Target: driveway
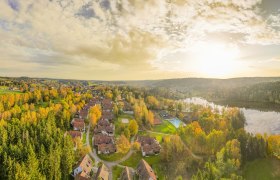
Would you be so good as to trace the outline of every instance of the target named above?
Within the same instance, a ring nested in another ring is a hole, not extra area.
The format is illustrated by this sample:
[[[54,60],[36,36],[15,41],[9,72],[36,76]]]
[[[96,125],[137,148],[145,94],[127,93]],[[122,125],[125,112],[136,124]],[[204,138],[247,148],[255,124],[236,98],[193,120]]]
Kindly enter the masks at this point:
[[[111,180],[113,179],[112,170],[113,167],[116,166],[125,167],[121,165],[119,165],[119,164],[124,161],[128,159],[133,153],[134,151],[131,147],[130,150],[125,156],[118,160],[114,161],[106,161],[99,158],[96,152],[96,150],[91,148],[90,144],[92,141],[92,139],[90,143],[89,135],[90,131],[90,123],[87,128],[86,143],[86,145],[90,148],[90,152],[88,153],[95,161],[95,167],[97,167],[98,163],[101,162],[106,165],[109,169],[109,180]],[[134,142],[134,136],[131,140],[131,144],[135,143]],[[130,168],[132,169],[131,166]]]

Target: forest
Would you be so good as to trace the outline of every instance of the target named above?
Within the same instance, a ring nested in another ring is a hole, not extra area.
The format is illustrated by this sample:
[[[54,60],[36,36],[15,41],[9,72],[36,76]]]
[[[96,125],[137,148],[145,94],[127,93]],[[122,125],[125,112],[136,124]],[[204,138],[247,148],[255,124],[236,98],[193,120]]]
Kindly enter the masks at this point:
[[[237,108],[230,108],[219,110],[203,106],[183,103],[180,99],[182,94],[162,88],[147,88],[123,85],[93,84],[89,82],[47,80],[46,79],[10,79],[1,80],[1,86],[9,87],[11,91],[0,95],[0,151],[0,179],[71,179],[71,173],[76,163],[80,158],[89,153],[89,149],[83,146],[81,142],[73,142],[70,136],[64,134],[71,129],[71,121],[77,112],[82,109],[96,97],[101,96],[111,100],[114,104],[113,109],[117,139],[116,144],[118,151],[114,157],[127,153],[132,148],[135,153],[140,153],[140,143],[130,143],[131,139],[140,135],[147,134],[154,137],[159,141],[161,148],[159,156],[146,158],[152,165],[159,179],[194,179],[198,180],[209,179],[244,179],[243,172],[248,163],[261,159],[280,159],[280,135],[272,135],[250,134],[244,130],[245,118],[242,112]],[[262,93],[263,98],[271,96],[276,99],[278,82],[266,84],[259,84],[245,90],[240,95],[251,92],[255,87],[261,90],[254,93],[251,98],[257,97],[256,93]],[[94,106],[89,109],[87,123],[91,123],[92,129],[96,127],[103,113],[100,106]],[[175,128],[168,121],[161,117],[162,112],[171,117],[176,117],[185,124]],[[118,124],[119,117],[132,117],[128,125]],[[135,160],[140,156],[136,155],[122,163],[134,167]],[[124,115],[125,102],[130,104],[133,115]],[[164,123],[160,125],[155,124],[156,119],[160,119]],[[274,88],[274,93],[264,93]],[[113,177],[117,176],[113,170]],[[75,150],[74,143],[78,144]]]

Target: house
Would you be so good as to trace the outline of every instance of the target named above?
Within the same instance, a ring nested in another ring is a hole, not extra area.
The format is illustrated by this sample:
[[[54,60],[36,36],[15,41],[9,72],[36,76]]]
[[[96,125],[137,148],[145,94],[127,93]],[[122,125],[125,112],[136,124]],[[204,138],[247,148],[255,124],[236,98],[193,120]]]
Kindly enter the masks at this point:
[[[171,119],[172,117],[168,112],[164,111],[160,111],[159,114],[162,118],[167,119]]]
[[[74,118],[82,118],[79,113],[78,111],[74,116]]]
[[[139,163],[136,170],[136,174],[138,175],[139,179],[140,180],[156,180],[157,178],[156,174],[155,173],[149,164],[143,159],[139,162]]]
[[[101,126],[110,126],[111,125],[109,121],[104,119],[102,119],[98,121],[98,125]]]
[[[110,136],[114,136],[114,127],[113,125],[105,126],[97,125],[94,130],[94,134],[102,134]]]
[[[72,126],[73,124],[73,122],[84,122],[84,119],[82,118],[73,118],[71,122]]]
[[[122,180],[133,180],[134,174],[131,169],[130,169],[126,166],[123,170],[121,174],[119,179]]]
[[[71,136],[73,140],[77,138],[81,139],[82,137],[82,133],[79,131],[68,131],[67,133]]]
[[[102,108],[104,111],[108,111],[109,112],[113,110],[113,104],[112,100],[108,99],[103,99],[101,105],[102,103]]]
[[[88,115],[88,110],[86,106],[84,109],[80,110],[79,114],[80,118],[86,119]]]
[[[74,168],[73,173],[72,171],[72,176],[76,179],[74,180],[87,179],[91,179],[91,178],[93,171],[93,163],[89,156],[87,155],[85,155]]]
[[[114,114],[110,111],[102,111],[102,115],[101,118],[102,120],[106,120],[112,122],[112,121],[114,118]]]
[[[78,131],[68,131],[63,135],[66,136],[67,134],[70,135],[74,144],[74,150],[78,149],[77,148],[77,141],[76,140],[78,139],[82,139],[82,132]]]
[[[137,143],[138,141],[141,145],[142,156],[146,156],[155,155],[160,153],[161,147],[159,143],[155,138],[147,136],[139,136],[137,139]]]
[[[99,120],[94,130],[94,134],[102,134],[110,136],[113,136],[114,134],[114,125],[112,124],[108,121],[106,120],[103,119]]]
[[[83,131],[84,133],[85,129],[85,123],[82,121],[75,121],[71,124],[73,125],[73,129],[77,131]]]
[[[158,125],[162,124],[162,121],[157,117],[155,117],[153,123],[153,125]]]
[[[111,143],[109,144],[101,144],[97,146],[97,153],[100,154],[106,154],[115,153],[117,149],[116,150],[116,145]]]
[[[114,142],[113,137],[101,134],[97,134],[99,135],[94,135],[94,147],[97,148],[98,148],[98,145],[105,144],[114,144]]]
[[[131,104],[126,101],[124,101],[124,105],[122,109],[123,112],[127,114],[132,114],[130,115],[134,114],[133,108]]]
[[[108,167],[106,167],[103,163],[98,169],[97,173],[95,177],[96,180],[109,180],[109,171]]]

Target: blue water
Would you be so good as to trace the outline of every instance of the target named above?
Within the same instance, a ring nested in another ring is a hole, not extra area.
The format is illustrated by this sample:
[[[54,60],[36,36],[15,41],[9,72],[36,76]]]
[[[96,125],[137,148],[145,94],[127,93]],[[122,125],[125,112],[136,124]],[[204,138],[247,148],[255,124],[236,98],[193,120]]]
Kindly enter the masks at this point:
[[[171,122],[177,129],[181,124],[185,124],[177,118],[174,118],[168,121]]]

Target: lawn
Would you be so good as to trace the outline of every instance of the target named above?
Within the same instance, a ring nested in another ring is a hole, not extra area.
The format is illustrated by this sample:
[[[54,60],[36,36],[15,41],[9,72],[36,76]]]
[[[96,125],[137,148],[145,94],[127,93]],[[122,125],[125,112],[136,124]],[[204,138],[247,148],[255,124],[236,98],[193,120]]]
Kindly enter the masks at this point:
[[[163,119],[162,124],[154,126],[153,131],[164,133],[169,134],[175,134],[177,130],[173,124],[166,120],[164,120]]]
[[[159,179],[163,179],[164,171],[163,173],[160,167],[160,155],[158,155],[147,157],[142,157],[142,156],[141,152],[134,152],[134,153],[130,158],[120,164],[122,165],[134,168],[135,169],[140,161],[142,159],[143,159],[149,163],[149,164],[153,169],[156,173],[158,175]]]
[[[268,158],[266,159],[260,159],[247,163],[244,168],[243,175],[246,180],[276,180],[280,179],[280,160]]]
[[[113,180],[117,180],[120,176],[123,169],[124,168],[122,168],[118,166],[114,166],[113,169]]]
[[[110,154],[100,154],[98,155],[100,159],[107,161],[115,161],[121,159],[122,158],[127,154],[117,153],[114,153]]]
[[[123,114],[119,116],[117,120],[114,124],[115,124],[115,134],[117,138],[119,136],[123,133],[122,128],[123,127],[124,127],[128,125],[129,124],[124,124],[122,123],[122,119],[128,119],[129,121],[133,119],[133,116],[131,115],[125,114]]]
[[[82,140],[83,144],[86,144],[86,132],[84,132],[83,135]]]
[[[19,91],[15,91],[9,90],[7,86],[0,86],[0,95],[9,94],[19,94],[22,92]]]
[[[155,132],[148,132],[144,131],[140,131],[139,130],[138,135],[150,136],[151,137],[157,138],[155,139],[159,142],[162,142],[163,137],[168,136],[170,135],[159,134]]]
[[[92,132],[94,131],[90,130],[89,135],[89,143],[92,150],[93,148],[93,142],[92,144],[93,133]],[[85,134],[87,132],[86,130]]]

